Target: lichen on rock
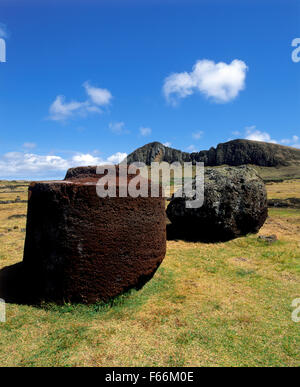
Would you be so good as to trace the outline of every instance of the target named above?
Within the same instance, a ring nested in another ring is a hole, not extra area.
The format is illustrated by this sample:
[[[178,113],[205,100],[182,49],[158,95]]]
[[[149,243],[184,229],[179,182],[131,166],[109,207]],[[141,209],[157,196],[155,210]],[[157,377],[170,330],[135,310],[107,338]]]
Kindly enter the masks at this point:
[[[182,236],[188,239],[193,239],[213,241],[227,240],[250,233],[256,233],[264,223],[268,215],[267,202],[267,196],[264,183],[253,168],[246,166],[233,167],[206,168],[204,180],[204,204],[199,208],[188,208],[187,203],[190,200],[194,200],[194,197],[189,197],[188,190],[196,189],[194,180],[181,197],[173,197],[167,208],[167,214],[172,224],[169,228],[169,233],[178,237]]]

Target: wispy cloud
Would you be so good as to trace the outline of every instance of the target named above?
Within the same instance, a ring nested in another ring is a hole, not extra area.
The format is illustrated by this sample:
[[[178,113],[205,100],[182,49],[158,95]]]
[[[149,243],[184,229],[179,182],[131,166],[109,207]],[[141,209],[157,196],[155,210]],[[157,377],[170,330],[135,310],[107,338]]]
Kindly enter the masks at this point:
[[[194,146],[196,145],[191,144],[193,145],[189,145],[186,149],[188,151],[192,153],[193,152],[197,152],[198,151],[196,147]]]
[[[109,125],[109,129],[114,133],[119,135],[123,134],[127,134],[130,132],[126,129],[125,124],[125,123],[121,121],[122,122],[110,122]]]
[[[287,138],[279,140],[274,139],[272,135],[268,132],[266,131],[262,131],[257,129],[256,125],[252,125],[250,126],[245,127],[245,133],[243,136],[240,131],[236,131],[231,133],[233,134],[240,137],[240,138],[244,138],[249,140],[265,142],[266,142],[285,145],[297,148],[300,148],[300,137],[294,134],[291,138]]]
[[[22,148],[28,149],[32,149],[36,147],[36,143],[30,142],[25,142],[22,146],[24,147]]]
[[[167,147],[171,147],[172,143],[170,142],[164,142],[163,145]]]
[[[247,66],[243,61],[236,59],[229,64],[223,62],[215,63],[214,61],[203,59],[196,62],[191,72],[174,73],[167,77],[164,82],[163,89],[163,93],[167,101],[172,104],[176,104],[179,100],[187,97],[196,92],[199,92],[208,98],[218,103],[226,103],[236,98],[241,90],[245,89],[245,82]]]
[[[90,98],[93,103],[99,106],[103,106],[107,105],[111,102],[112,96],[111,92],[109,90],[95,87],[90,85],[89,82],[85,82],[83,86],[85,87],[86,92]]]
[[[56,121],[65,121],[76,116],[84,117],[92,113],[97,113],[101,115],[102,111],[101,107],[107,106],[110,102],[112,98],[111,93],[107,89],[103,89],[92,86],[86,81],[83,86],[84,87],[88,97],[88,99],[82,102],[74,101],[66,102],[66,98],[62,95],[58,95],[54,101],[51,105],[49,109],[49,119]]]
[[[203,137],[204,132],[202,131],[196,131],[198,132],[194,132],[192,135],[193,138],[197,140],[198,140]]]
[[[7,38],[8,36],[8,31],[6,25],[2,23],[0,23],[0,38]]]
[[[140,131],[140,135],[146,137],[146,136],[150,136],[152,132],[152,129],[148,127],[142,127],[138,130]]]
[[[65,102],[65,98],[63,95],[59,95],[51,105],[49,110],[50,114],[49,118],[52,120],[57,121],[64,121],[69,118],[73,116],[74,116],[75,113],[81,115],[85,114],[86,110],[86,109],[89,105],[88,103],[84,102],[79,102],[73,101],[69,102]]]
[[[284,145],[288,145],[294,147],[300,147],[300,140],[299,136],[295,135],[294,135],[290,138],[282,139],[280,142]]]

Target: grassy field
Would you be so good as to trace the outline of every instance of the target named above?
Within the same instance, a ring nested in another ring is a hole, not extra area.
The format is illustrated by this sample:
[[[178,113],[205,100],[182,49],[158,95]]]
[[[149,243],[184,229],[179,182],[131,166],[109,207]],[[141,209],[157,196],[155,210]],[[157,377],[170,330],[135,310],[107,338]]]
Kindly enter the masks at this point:
[[[154,278],[139,291],[133,291],[116,299],[112,304],[87,306],[83,305],[68,305],[60,306],[46,304],[39,307],[14,304],[7,304],[7,323],[0,323],[0,365],[5,366],[300,366],[300,323],[293,322],[291,318],[293,299],[300,297],[300,210],[288,209],[271,209],[268,219],[260,234],[267,235],[276,234],[279,240],[272,245],[259,240],[255,234],[224,243],[212,244],[168,241],[166,257]],[[0,269],[21,261],[23,252],[26,203],[17,202],[0,205]],[[22,201],[26,198],[26,184],[22,182],[0,182],[0,201],[14,200],[18,195]],[[299,196],[300,180],[293,183],[287,182],[266,185],[270,196]]]
[[[257,171],[260,176],[262,177],[265,182],[281,182],[285,180],[296,179],[300,179],[300,165],[298,164],[293,164],[295,165],[291,165],[284,167],[285,166],[277,167],[261,167],[254,165],[252,165]]]
[[[300,179],[298,180],[295,179],[291,180],[284,181],[280,184],[271,182],[266,184],[269,199],[277,199],[296,198],[300,198]]]

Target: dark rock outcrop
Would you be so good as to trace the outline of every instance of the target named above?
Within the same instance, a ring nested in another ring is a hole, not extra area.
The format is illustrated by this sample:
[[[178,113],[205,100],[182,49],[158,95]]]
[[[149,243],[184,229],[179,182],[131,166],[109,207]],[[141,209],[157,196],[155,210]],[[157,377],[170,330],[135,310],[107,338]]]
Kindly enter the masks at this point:
[[[132,288],[141,288],[154,274],[165,256],[166,246],[165,213],[165,201],[162,196],[157,198],[145,197],[111,197],[101,198],[96,195],[96,184],[101,175],[94,177],[84,172],[79,178],[62,181],[38,182],[32,183],[29,188],[28,214],[24,255],[24,266],[30,276],[35,295],[40,299],[51,300],[58,302],[64,301],[90,303],[100,300],[106,301]],[[127,185],[131,177],[125,182],[116,180],[117,193],[123,183]]]
[[[272,244],[278,241],[278,239],[276,235],[274,234],[270,235],[267,236],[265,235],[260,235],[258,238],[259,241],[262,241],[268,244]]]
[[[23,203],[27,203],[27,200],[22,200],[19,198],[14,199],[16,200],[12,200],[0,201],[0,204],[8,204]]]
[[[65,180],[72,180],[80,178],[82,179],[89,178],[95,178],[98,176],[99,179],[101,175],[97,175],[96,170],[97,170],[97,166],[83,166],[81,167],[76,167],[68,169],[68,170],[64,179]]]
[[[251,233],[256,233],[264,223],[268,215],[267,204],[267,196],[265,186],[263,182],[258,176],[254,169],[246,166],[234,167],[206,168],[205,173],[204,202],[201,208],[187,208],[187,201],[192,200],[187,197],[187,189],[181,197],[174,197],[171,201],[167,208],[167,213],[168,217],[172,223],[168,228],[169,237],[211,241],[223,241]]]
[[[271,143],[239,139],[219,144],[216,148],[212,148],[198,152],[188,153],[165,146],[158,142],[149,143],[131,153],[127,158],[128,164],[139,161],[149,165],[154,161],[165,161],[169,163],[177,161],[181,163],[186,162],[204,162],[206,166],[216,166],[225,165],[237,166],[247,164],[270,167],[285,166],[295,162],[300,163],[300,150],[298,149]]]
[[[182,152],[179,150],[164,146],[164,145],[158,142],[152,142],[141,147],[137,149],[133,152],[127,157],[127,163],[129,164],[133,162],[143,162],[148,165],[155,161],[159,162],[164,161],[171,163],[175,161],[178,161],[182,163],[186,161],[190,161],[190,154],[186,152]]]
[[[300,209],[300,198],[288,198],[284,199],[269,199],[268,202],[268,207],[287,208],[293,208]]]

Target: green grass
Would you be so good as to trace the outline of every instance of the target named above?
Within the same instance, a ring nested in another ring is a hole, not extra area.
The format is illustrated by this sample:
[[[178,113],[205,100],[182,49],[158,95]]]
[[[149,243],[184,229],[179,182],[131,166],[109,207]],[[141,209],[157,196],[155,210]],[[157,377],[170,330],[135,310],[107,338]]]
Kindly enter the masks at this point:
[[[295,164],[287,166],[275,167],[260,167],[255,165],[251,165],[254,167],[265,182],[282,182],[286,180],[296,179],[300,179],[300,167],[299,163],[295,163]]]
[[[0,323],[0,365],[5,366],[300,366],[300,325],[291,321],[292,300],[300,296],[300,210],[284,209],[272,209],[268,220],[260,233],[266,235],[277,234],[278,242],[269,244],[257,239],[257,235],[251,235],[225,243],[209,244],[178,241],[169,241],[166,257],[153,279],[139,291],[133,290],[107,303],[99,303],[95,305],[67,304],[60,306],[53,304],[43,304],[39,307],[13,304],[7,304],[7,323]],[[10,215],[26,213],[26,204],[0,205],[0,268],[21,261],[25,234],[19,231],[25,226],[26,218],[7,219]],[[19,230],[5,231],[17,225]]]

